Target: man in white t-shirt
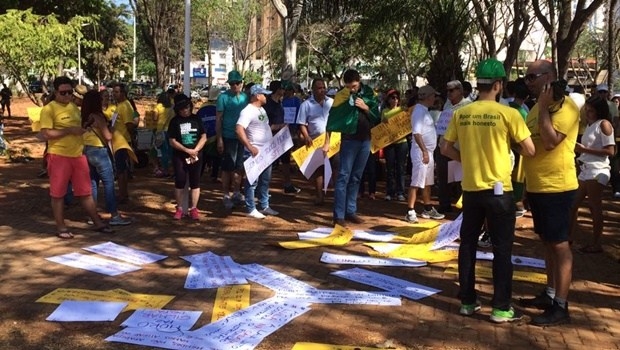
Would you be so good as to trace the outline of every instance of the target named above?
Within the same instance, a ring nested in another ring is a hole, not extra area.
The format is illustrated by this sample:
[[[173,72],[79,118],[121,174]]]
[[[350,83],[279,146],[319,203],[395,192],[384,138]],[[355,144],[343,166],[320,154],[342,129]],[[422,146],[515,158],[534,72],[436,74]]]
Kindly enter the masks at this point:
[[[250,157],[256,157],[259,153],[259,148],[267,144],[272,138],[272,128],[275,130],[282,128],[282,125],[274,125],[270,126],[267,113],[263,107],[267,101],[266,95],[273,93],[259,85],[253,85],[250,89],[250,102],[241,112],[236,125],[236,133],[239,140],[244,145],[244,161]],[[272,168],[271,165],[263,171],[255,182],[251,184],[245,179],[245,202],[249,217],[260,219],[264,219],[266,215],[278,215],[279,213],[269,207],[269,183],[271,179],[271,172]],[[256,190],[261,210],[257,209],[255,203],[255,194]]]
[[[432,87],[428,85],[420,88],[418,92],[418,101],[413,110],[411,117],[412,130],[413,138],[410,153],[412,165],[412,172],[408,198],[408,210],[405,220],[409,222],[417,222],[417,215],[414,208],[418,189],[422,189],[422,196],[424,207],[421,217],[439,220],[444,218],[445,216],[439,213],[431,206],[430,199],[430,191],[431,187],[434,183],[434,160],[433,153],[437,145],[437,135],[434,120],[430,114],[428,108],[434,105],[438,92]]]

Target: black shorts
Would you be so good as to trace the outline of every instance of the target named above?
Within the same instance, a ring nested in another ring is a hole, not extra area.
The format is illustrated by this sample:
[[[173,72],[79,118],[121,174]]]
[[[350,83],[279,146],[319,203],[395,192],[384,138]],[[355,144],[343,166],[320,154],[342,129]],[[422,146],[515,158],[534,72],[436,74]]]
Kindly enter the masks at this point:
[[[561,242],[568,241],[569,237],[571,222],[571,211],[577,190],[555,193],[527,193],[527,197],[532,214],[534,225],[534,231],[538,234],[544,242]]]

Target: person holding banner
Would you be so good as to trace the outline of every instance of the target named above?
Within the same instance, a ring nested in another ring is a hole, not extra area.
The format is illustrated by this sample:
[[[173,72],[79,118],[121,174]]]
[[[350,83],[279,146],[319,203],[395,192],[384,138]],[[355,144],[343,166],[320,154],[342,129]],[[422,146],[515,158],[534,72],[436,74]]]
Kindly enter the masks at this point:
[[[333,223],[340,225],[345,225],[345,219],[354,223],[363,223],[362,219],[357,215],[357,198],[360,182],[370,151],[371,127],[380,121],[379,105],[378,100],[372,88],[361,83],[361,76],[357,70],[349,69],[342,75],[345,87],[336,94],[333,105],[329,112],[326,129],[327,133],[323,147],[324,156],[328,154],[330,146],[330,132],[341,132],[342,136],[340,152],[340,165],[336,181],[334,196]]]
[[[236,125],[236,131],[239,141],[245,148],[243,158],[246,159],[259,156],[259,148],[270,142],[272,138],[272,129],[281,125],[270,126],[267,114],[263,107],[267,102],[267,98],[272,92],[263,88],[261,85],[255,84],[250,89],[250,102],[241,112]],[[245,200],[248,216],[258,219],[264,219],[268,215],[278,215],[279,213],[269,207],[269,185],[271,178],[271,172],[272,168],[270,164],[259,176],[257,180],[250,184],[246,178],[244,186],[245,190]],[[256,191],[261,211],[257,209],[255,203],[255,195]]]
[[[315,78],[312,82],[311,88],[312,90],[312,95],[300,105],[297,122],[299,126],[300,132],[306,147],[312,147],[313,140],[325,132],[329,112],[334,100],[326,95],[327,91],[325,80],[322,78]],[[323,167],[319,167],[314,174],[314,179],[316,194],[314,204],[321,205],[324,203],[324,199],[323,184],[324,184]]]

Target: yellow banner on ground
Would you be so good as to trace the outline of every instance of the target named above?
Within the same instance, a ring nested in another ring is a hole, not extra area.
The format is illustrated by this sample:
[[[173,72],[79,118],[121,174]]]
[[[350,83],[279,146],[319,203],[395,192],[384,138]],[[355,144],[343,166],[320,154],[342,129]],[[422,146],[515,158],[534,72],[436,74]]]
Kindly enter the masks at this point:
[[[222,287],[218,288],[215,299],[211,322],[217,321],[235,312],[250,306],[250,287],[249,283],[244,285],[235,285]]]
[[[375,257],[404,258],[408,258],[426,261],[429,263],[436,263],[450,261],[458,258],[458,250],[430,250],[434,242],[428,242],[430,243],[418,244],[404,244],[396,245],[397,247],[387,252],[381,252],[381,245],[387,245],[384,243],[371,243],[365,244],[378,251],[369,251],[368,255]]]
[[[424,231],[414,234],[407,240],[406,244],[417,244],[430,243],[435,242],[440,230],[441,225],[438,225],[430,229],[427,229]]]
[[[314,139],[312,145],[309,147],[303,146],[299,148],[291,154],[297,165],[301,167],[307,157],[313,153],[317,149],[322,148],[325,142],[325,133]],[[328,157],[330,158],[334,155],[338,153],[340,149],[341,134],[337,132],[332,132],[330,136],[330,148],[328,152]]]
[[[326,344],[319,343],[301,342],[297,342],[291,350],[380,350],[384,348],[369,347],[353,346],[349,346]]]
[[[341,246],[347,244],[353,237],[353,231],[345,227],[338,225],[336,225],[331,233],[327,237],[315,239],[283,242],[278,243],[282,248],[290,249],[311,248],[321,246]]]
[[[170,302],[175,297],[171,295],[160,295],[132,293],[122,289],[116,289],[104,291],[96,290],[77,289],[65,288],[59,288],[36,300],[36,302],[57,304],[61,304],[64,300],[85,301],[112,301],[129,302],[123,311],[128,311],[143,308],[160,309]]]
[[[380,149],[389,145],[403,138],[412,133],[410,114],[406,111],[399,112],[399,114],[376,126],[371,129],[371,152],[374,153]]]
[[[518,281],[529,282],[546,285],[547,281],[547,275],[541,273],[525,271],[519,271],[513,270],[513,281]],[[476,266],[476,277],[491,278],[492,280],[492,268],[484,266]],[[450,264],[444,273],[453,274],[458,274],[458,265],[454,264]]]

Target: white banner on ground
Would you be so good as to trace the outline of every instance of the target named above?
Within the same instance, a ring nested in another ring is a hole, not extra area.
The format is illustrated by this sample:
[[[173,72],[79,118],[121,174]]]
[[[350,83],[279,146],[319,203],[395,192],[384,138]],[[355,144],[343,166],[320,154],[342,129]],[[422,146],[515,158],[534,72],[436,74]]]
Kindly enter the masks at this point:
[[[293,141],[288,127],[284,127],[275,135],[273,137],[269,143],[260,148],[256,157],[250,157],[244,162],[244,166],[248,182],[252,184],[257,180],[261,173],[283,154],[289,149],[293,147]]]

